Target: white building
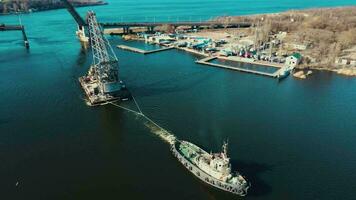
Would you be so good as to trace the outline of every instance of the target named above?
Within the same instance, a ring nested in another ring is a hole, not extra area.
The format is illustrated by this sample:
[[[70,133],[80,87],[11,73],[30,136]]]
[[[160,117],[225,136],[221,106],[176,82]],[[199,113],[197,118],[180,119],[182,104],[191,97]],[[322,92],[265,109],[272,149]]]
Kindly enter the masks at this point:
[[[292,54],[293,55],[287,57],[286,59],[286,63],[285,63],[286,65],[291,67],[295,67],[301,62],[301,58],[302,58],[301,54],[297,53],[296,53]]]

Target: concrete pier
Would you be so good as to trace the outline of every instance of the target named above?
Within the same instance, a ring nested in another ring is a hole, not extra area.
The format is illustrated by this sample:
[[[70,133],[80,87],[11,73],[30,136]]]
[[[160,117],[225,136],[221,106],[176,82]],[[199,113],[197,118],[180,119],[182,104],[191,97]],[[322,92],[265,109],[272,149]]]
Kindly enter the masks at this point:
[[[24,46],[28,49],[30,47],[28,39],[25,31],[25,27],[21,25],[10,25],[0,24],[0,31],[21,31],[22,33],[24,42]]]
[[[231,66],[220,64],[208,62],[215,59],[217,59],[217,57],[208,57],[197,61],[196,62],[196,63],[206,65],[223,68],[233,70],[249,73],[265,76],[275,78],[277,78],[278,74],[282,71],[280,70],[284,70],[284,68],[280,68],[280,69],[273,73],[263,72],[255,70],[248,69],[232,66]]]
[[[162,48],[160,49],[150,50],[148,51],[137,48],[124,45],[118,45],[117,48],[118,48],[134,52],[144,54],[148,54],[164,51],[169,50],[175,48],[173,47]]]

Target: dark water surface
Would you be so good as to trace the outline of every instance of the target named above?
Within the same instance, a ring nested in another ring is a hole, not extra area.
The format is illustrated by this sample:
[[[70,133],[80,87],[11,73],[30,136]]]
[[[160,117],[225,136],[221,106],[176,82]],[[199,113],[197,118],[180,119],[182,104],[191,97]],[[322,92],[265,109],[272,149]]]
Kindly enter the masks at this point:
[[[182,167],[169,152],[169,146],[157,137],[143,124],[144,120],[111,105],[94,108],[86,107],[77,79],[86,72],[91,62],[91,53],[82,50],[74,35],[75,25],[68,13],[63,10],[57,10],[23,16],[32,47],[28,52],[23,48],[20,33],[14,32],[0,33],[0,199],[190,199],[237,199],[241,198],[214,189],[203,184]],[[281,82],[265,77],[195,64],[196,57],[188,53],[172,50],[146,56],[116,49],[120,62],[120,73],[146,114],[178,137],[192,142],[208,150],[218,151],[224,139],[229,139],[233,170],[239,170],[251,182],[252,187],[246,199],[356,199],[356,79],[325,72],[316,72],[303,82],[290,77]],[[217,7],[215,1],[206,1],[201,5],[195,1],[169,1],[112,1],[111,5],[94,8],[103,20],[118,20],[122,16],[139,20],[144,16],[157,14],[164,17],[175,14],[188,16],[192,13],[201,16],[228,14],[242,14],[279,11],[290,8],[355,4],[355,1],[308,1],[304,3],[288,1],[257,1],[254,6],[246,1],[223,1]],[[0,22],[16,23],[16,16],[0,16]],[[113,45],[122,44],[131,45],[115,37],[108,37]],[[125,106],[135,107],[132,102],[126,102]],[[147,48],[141,43],[136,43],[137,47]],[[87,9],[81,7],[82,14]]]

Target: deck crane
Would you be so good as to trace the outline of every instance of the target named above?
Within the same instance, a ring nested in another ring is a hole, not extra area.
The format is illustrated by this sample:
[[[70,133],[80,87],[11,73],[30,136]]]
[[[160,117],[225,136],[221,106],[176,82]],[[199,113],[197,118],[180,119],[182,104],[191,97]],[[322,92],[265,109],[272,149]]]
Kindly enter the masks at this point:
[[[88,74],[78,79],[85,92],[88,100],[88,104],[92,106],[99,105],[103,105],[109,103],[113,101],[121,101],[128,100],[131,96],[124,83],[119,79],[118,64],[118,60],[108,40],[104,36],[101,28],[97,20],[96,15],[93,11],[88,11],[86,21],[88,31],[89,35],[89,40],[91,47],[93,59],[93,63],[90,67]]]
[[[81,17],[70,3],[68,0],[62,0],[66,7],[77,23],[78,28],[77,34],[81,42],[89,42],[92,52],[93,62],[89,69],[87,75],[80,77],[79,81],[86,94],[88,100],[88,104],[92,106],[101,105],[120,100],[128,100],[131,96],[124,83],[119,79],[118,60],[108,40],[104,37],[102,29],[96,18],[96,14],[92,11],[87,11],[86,21]]]

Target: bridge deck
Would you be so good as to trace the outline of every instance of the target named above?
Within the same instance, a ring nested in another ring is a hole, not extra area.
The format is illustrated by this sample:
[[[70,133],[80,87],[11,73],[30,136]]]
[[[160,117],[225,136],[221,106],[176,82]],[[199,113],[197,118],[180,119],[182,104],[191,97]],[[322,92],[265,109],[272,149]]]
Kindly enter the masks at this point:
[[[243,22],[239,23],[234,23],[226,24],[221,22],[211,21],[205,21],[203,22],[113,22],[101,23],[102,26],[107,27],[150,27],[166,25],[179,26],[215,26],[213,25],[220,26],[226,26],[243,27],[247,27],[251,26],[251,23],[247,23]]]

